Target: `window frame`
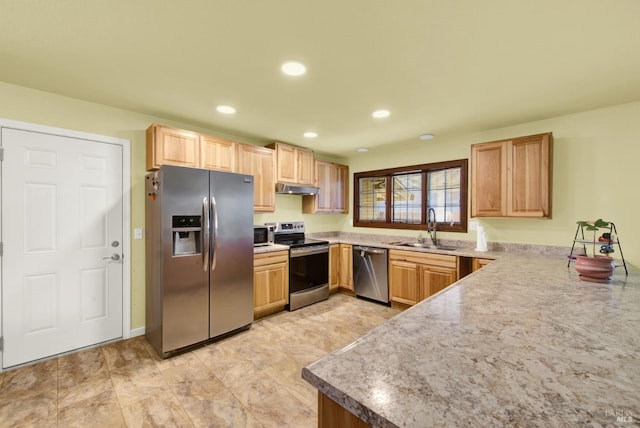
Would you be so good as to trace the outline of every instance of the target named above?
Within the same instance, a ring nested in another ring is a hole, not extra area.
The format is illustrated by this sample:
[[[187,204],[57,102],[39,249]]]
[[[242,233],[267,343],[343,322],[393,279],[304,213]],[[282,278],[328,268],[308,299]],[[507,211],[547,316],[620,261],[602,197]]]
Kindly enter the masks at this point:
[[[353,211],[354,215],[353,222],[353,227],[365,227],[414,230],[427,230],[426,220],[428,205],[427,196],[428,192],[427,183],[427,173],[452,168],[460,168],[460,222],[452,226],[447,222],[437,222],[437,231],[467,233],[468,215],[468,159],[454,160],[400,167],[354,173],[353,178],[354,193],[353,204]],[[420,172],[422,176],[422,192],[421,223],[395,223],[390,221],[392,217],[392,209],[393,177],[397,175]],[[385,221],[378,221],[360,220],[360,178],[385,178]]]

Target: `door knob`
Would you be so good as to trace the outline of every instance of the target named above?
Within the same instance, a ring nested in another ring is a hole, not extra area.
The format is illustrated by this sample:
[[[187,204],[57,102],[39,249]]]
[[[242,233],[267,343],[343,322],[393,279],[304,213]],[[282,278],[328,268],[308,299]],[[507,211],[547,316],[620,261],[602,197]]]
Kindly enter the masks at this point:
[[[117,241],[113,241],[111,244],[111,246],[115,248],[119,246],[119,242]]]
[[[103,260],[105,260],[109,259],[113,261],[119,261],[120,259],[120,255],[118,254],[113,254],[112,256],[108,257],[103,257]]]

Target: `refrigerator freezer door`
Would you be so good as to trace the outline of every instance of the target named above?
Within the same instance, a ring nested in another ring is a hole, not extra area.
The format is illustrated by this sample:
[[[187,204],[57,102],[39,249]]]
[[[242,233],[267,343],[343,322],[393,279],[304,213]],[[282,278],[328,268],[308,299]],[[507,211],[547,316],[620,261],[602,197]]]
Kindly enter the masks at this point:
[[[212,338],[251,324],[253,320],[253,176],[211,171],[210,187],[211,191],[211,220],[211,262],[210,316],[209,333]]]
[[[180,167],[162,166],[160,175],[162,218],[162,264],[161,269],[163,273],[162,320],[162,353],[203,341],[209,339],[209,307],[208,303],[209,293],[208,272],[203,269],[203,244],[205,220],[203,216],[203,199],[209,195],[209,171]],[[201,230],[198,239],[199,252],[188,255],[175,255],[172,248],[176,230],[172,221],[175,216],[200,216]]]

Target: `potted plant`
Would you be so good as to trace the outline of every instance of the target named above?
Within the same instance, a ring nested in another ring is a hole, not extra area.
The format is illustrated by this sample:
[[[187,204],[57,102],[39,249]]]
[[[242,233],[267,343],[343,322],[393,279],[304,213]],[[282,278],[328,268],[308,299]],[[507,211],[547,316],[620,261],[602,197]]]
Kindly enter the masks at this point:
[[[608,282],[613,273],[615,265],[612,258],[607,255],[596,255],[596,234],[599,229],[609,227],[609,223],[601,219],[594,221],[578,221],[577,224],[581,226],[584,230],[593,232],[593,244],[592,257],[586,254],[576,256],[576,261],[575,268],[578,273],[581,280],[593,282]]]

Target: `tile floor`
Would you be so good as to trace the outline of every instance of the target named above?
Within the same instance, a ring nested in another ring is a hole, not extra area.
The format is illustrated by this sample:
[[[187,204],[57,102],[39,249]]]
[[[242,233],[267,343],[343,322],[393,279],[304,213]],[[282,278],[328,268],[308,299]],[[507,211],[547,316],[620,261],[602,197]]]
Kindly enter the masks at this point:
[[[0,427],[73,427],[153,427],[157,426],[186,427],[317,427],[317,391],[301,378],[301,368],[345,345],[399,312],[393,309],[337,293],[326,301],[292,312],[282,312],[257,321],[248,331],[166,360],[160,359],[143,336],[91,349],[21,368],[0,373]]]

